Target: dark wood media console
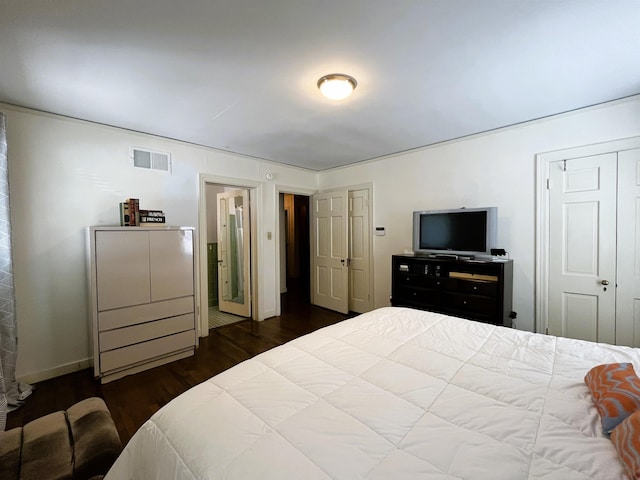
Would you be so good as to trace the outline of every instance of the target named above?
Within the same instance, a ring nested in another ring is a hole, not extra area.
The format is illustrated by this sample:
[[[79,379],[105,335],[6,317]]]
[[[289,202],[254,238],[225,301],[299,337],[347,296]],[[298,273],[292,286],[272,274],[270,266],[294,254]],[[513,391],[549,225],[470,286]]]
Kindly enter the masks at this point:
[[[433,311],[493,324],[512,327],[512,302],[513,260],[508,260],[503,262],[464,260],[452,258],[435,258],[409,254],[392,256],[392,293],[391,302],[393,306],[404,306]]]

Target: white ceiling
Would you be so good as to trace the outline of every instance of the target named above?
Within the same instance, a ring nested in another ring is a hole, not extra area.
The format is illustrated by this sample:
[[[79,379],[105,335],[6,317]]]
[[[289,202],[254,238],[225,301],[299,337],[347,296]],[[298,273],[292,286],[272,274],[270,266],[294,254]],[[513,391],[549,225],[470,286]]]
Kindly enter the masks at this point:
[[[0,0],[0,101],[54,113],[176,139],[316,170],[331,168],[609,101],[640,93],[640,0],[251,0]],[[320,76],[337,72],[351,74],[359,83],[352,97],[337,103],[321,96],[315,84]]]

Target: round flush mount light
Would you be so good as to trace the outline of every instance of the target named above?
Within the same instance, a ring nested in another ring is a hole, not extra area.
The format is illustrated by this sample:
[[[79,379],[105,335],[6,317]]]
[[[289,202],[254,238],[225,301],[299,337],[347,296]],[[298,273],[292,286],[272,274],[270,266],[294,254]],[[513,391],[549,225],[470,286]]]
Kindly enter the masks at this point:
[[[340,100],[349,96],[356,87],[357,83],[355,79],[349,75],[336,73],[323,76],[318,80],[317,85],[324,96],[333,100]]]

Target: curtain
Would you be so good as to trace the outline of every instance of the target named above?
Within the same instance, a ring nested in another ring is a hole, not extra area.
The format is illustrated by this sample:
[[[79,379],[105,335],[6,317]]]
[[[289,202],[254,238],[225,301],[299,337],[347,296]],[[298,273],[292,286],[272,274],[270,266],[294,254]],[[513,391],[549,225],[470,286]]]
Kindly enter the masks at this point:
[[[7,156],[6,123],[6,115],[0,112],[0,430],[5,431],[7,412],[20,405],[25,398],[31,393],[31,386],[16,381],[15,372],[17,353],[17,330],[15,312],[15,305],[11,242],[8,165]]]

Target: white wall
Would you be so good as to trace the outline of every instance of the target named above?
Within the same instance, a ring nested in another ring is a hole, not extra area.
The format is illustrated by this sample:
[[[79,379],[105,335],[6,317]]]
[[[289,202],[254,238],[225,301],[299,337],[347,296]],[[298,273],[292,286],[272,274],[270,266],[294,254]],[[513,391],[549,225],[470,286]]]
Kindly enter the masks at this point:
[[[375,307],[389,305],[391,277],[391,255],[411,248],[412,210],[492,206],[498,206],[498,246],[506,249],[514,261],[514,309],[518,314],[515,324],[519,329],[534,330],[535,166],[535,154],[640,135],[640,96],[524,124],[361,164],[319,173],[319,188],[323,190],[369,182],[374,183],[374,226],[386,226],[387,234],[383,237],[373,236],[375,273]]]
[[[88,366],[90,354],[86,257],[86,227],[92,225],[114,225],[119,223],[118,203],[128,197],[138,197],[142,208],[164,209],[169,224],[197,226],[198,217],[199,177],[200,173],[264,183],[259,201],[258,248],[259,318],[274,316],[279,288],[275,281],[275,242],[267,239],[266,231],[274,232],[278,201],[274,184],[264,180],[265,171],[275,172],[274,180],[315,190],[317,178],[315,173],[183,143],[0,104],[0,109],[7,114],[7,127],[17,315],[19,340],[17,377],[32,382]],[[173,174],[137,169],[130,166],[129,149],[134,146],[172,153]]]

